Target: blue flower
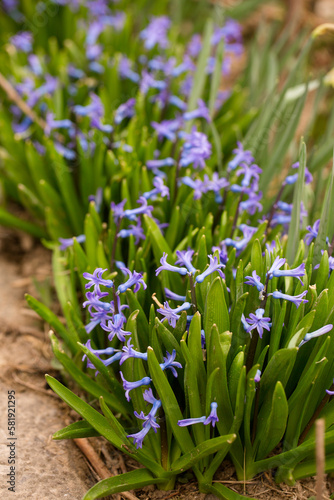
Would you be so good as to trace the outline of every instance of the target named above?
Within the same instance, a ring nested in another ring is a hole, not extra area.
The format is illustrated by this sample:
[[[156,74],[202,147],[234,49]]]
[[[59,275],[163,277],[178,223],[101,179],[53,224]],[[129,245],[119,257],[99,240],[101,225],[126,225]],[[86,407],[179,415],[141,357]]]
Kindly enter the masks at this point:
[[[228,169],[231,170],[235,170],[241,163],[245,163],[250,164],[254,159],[250,151],[248,150],[244,150],[243,145],[239,142],[237,142],[238,147],[237,148],[233,150],[233,152],[236,156],[228,163]]]
[[[148,287],[147,286],[142,277],[143,276],[141,273],[137,273],[136,271],[131,272],[130,270],[126,268],[122,268],[122,271],[125,271],[129,276],[128,280],[124,283],[118,286],[118,293],[123,293],[129,288],[134,285],[135,285],[133,292],[135,293],[140,289],[140,285],[142,285],[144,290]]]
[[[123,229],[119,232],[117,236],[121,238],[126,238],[132,235],[133,236],[135,237],[135,245],[136,243],[137,245],[140,240],[141,239],[145,240],[145,235],[140,223],[139,221],[136,225],[129,225],[128,229]]]
[[[211,407],[211,411],[210,414],[204,422],[204,425],[208,425],[211,424],[213,428],[214,427],[215,427],[216,422],[220,421],[219,420],[217,414],[217,409],[218,405],[216,402],[212,402],[210,406]]]
[[[217,408],[218,406],[216,402],[212,402],[210,406],[211,406],[211,412],[209,416],[208,417],[204,416],[196,418],[182,419],[177,422],[180,427],[183,427],[200,423],[204,423],[202,424],[207,425],[211,424],[214,428],[217,421],[218,422],[219,420],[217,416]]]
[[[224,273],[220,270],[226,266],[224,264],[220,264],[219,265],[217,256],[215,256],[209,255],[210,263],[207,269],[202,273],[195,278],[196,283],[202,283],[206,277],[213,273],[213,272],[217,271],[219,274],[223,279],[225,278]]]
[[[314,226],[307,226],[307,229],[308,233],[305,237],[305,243],[308,245],[310,245],[314,238],[315,239],[317,237],[319,229],[320,221],[320,219],[319,219],[312,225]]]
[[[205,134],[197,131],[194,127],[191,133],[186,135],[186,142],[185,142],[182,150],[180,162],[179,163],[181,167],[185,167],[193,163],[193,167],[203,169],[205,166],[205,160],[211,156],[212,152],[212,147]]]
[[[198,99],[198,108],[192,111],[189,111],[183,114],[183,118],[187,121],[192,120],[198,118],[204,118],[207,122],[211,122],[211,118],[210,115],[209,110],[202,99]]]
[[[181,317],[178,313],[182,312],[183,310],[187,310],[191,307],[191,303],[187,302],[186,302],[180,306],[174,309],[172,309],[169,305],[167,301],[164,304],[163,308],[161,308],[157,309],[157,313],[158,312],[164,316],[164,319],[167,319],[169,324],[174,328],[175,328],[177,320]]]
[[[332,330],[333,326],[332,324],[327,324],[329,325],[324,326],[317,330],[311,333],[307,333],[304,338],[300,343],[298,347],[300,347],[307,342],[312,339],[320,336],[327,333]]]
[[[128,393],[132,390],[142,386],[143,385],[149,385],[151,382],[151,378],[147,376],[146,376],[141,379],[137,381],[131,382],[126,380],[123,375],[122,371],[120,371],[120,375],[123,383],[123,387],[125,391],[126,391],[125,396],[128,401],[131,399]]]
[[[164,357],[164,363],[161,363],[160,366],[163,371],[167,369],[170,369],[175,377],[177,378],[178,377],[178,373],[177,373],[175,368],[182,368],[182,367],[181,363],[175,361],[176,355],[176,351],[174,348],[171,354],[167,352],[166,351],[167,357]]]
[[[155,186],[153,190],[144,193],[143,196],[144,198],[148,199],[152,197],[160,194],[162,198],[163,197],[167,197],[168,200],[169,198],[169,189],[168,187],[164,185],[163,178],[162,180],[159,176],[155,177],[153,181],[153,185]]]
[[[87,237],[83,234],[70,238],[59,238],[58,240],[61,244],[59,247],[60,250],[64,250],[69,247],[74,245],[74,238],[76,239],[78,243],[82,243],[85,242],[86,238]]]
[[[176,253],[178,260],[174,263],[179,265],[183,265],[187,268],[189,273],[193,274],[197,273],[195,268],[192,264],[192,259],[194,252],[194,250],[190,250],[184,251],[177,250]]]
[[[169,28],[171,23],[170,19],[166,16],[161,16],[157,17],[152,17],[150,22],[148,26],[140,32],[140,38],[144,40],[144,44],[146,49],[150,50],[157,45],[161,48],[165,49],[169,45],[167,37],[167,32]]]
[[[167,263],[167,259],[168,255],[164,251],[163,255],[160,260],[161,265],[155,272],[156,276],[158,276],[161,271],[165,270],[169,271],[176,272],[182,275],[186,275],[188,272],[187,268],[183,267],[180,268],[169,264]]]
[[[297,308],[299,307],[301,303],[306,303],[309,301],[303,298],[308,292],[307,290],[306,290],[296,296],[293,296],[282,293],[278,291],[268,294],[273,296],[273,298],[277,299],[281,299],[293,302],[296,306]]]
[[[97,290],[100,285],[109,288],[113,287],[113,281],[102,278],[102,274],[108,269],[96,268],[93,274],[91,274],[87,272],[83,273],[83,277],[87,280],[89,280],[89,282],[85,284],[85,288],[88,289],[94,286],[94,290],[97,291]]]
[[[254,377],[254,381],[255,383],[259,383],[261,379],[261,370],[258,369],[255,376]]]
[[[164,289],[166,298],[172,300],[185,302],[186,298],[186,296],[182,296],[177,294],[173,292],[167,288],[165,287]]]
[[[250,312],[249,318],[246,318],[246,322],[250,325],[247,329],[247,333],[251,332],[252,330],[257,329],[260,338],[262,338],[263,334],[263,329],[270,331],[271,324],[270,322],[270,318],[268,317],[263,317],[264,311],[265,313],[264,309],[260,308],[256,310],[255,314],[251,313]]]
[[[126,322],[126,319],[122,313],[117,313],[119,314],[114,314],[112,320],[108,320],[107,324],[105,324],[101,323],[101,327],[106,331],[109,332],[108,338],[111,342],[115,335],[116,335],[118,339],[122,342],[125,342],[126,340],[125,336],[131,335],[131,332],[123,330],[123,326]]]
[[[145,361],[147,361],[147,353],[143,353],[136,351],[133,349],[133,345],[131,343],[131,338],[129,338],[126,346],[123,346],[121,355],[120,366],[126,360],[130,358],[134,358],[141,359]]]
[[[151,213],[153,209],[153,206],[148,206],[147,201],[142,195],[137,202],[137,203],[141,204],[141,207],[134,209],[128,209],[124,211],[122,216],[129,219],[130,220],[136,220],[137,215],[141,215],[145,214],[151,217]]]
[[[26,53],[31,52],[32,48],[32,44],[33,40],[32,33],[31,33],[27,31],[23,31],[19,32],[10,38],[10,42],[14,45],[17,50],[22,51]]]
[[[135,112],[134,108],[136,101],[134,98],[131,98],[119,106],[116,110],[114,119],[116,124],[120,124],[125,118],[130,118],[134,116]]]
[[[252,273],[252,277],[250,276],[246,276],[244,277],[248,280],[243,283],[253,286],[255,286],[259,292],[263,291],[264,289],[264,285],[261,283],[260,278],[257,274],[255,270]]]
[[[165,138],[173,142],[176,140],[176,132],[180,127],[181,124],[180,119],[175,119],[173,120],[165,120],[160,123],[155,122],[151,122],[151,126],[154,128],[158,135],[158,139],[159,141]]]

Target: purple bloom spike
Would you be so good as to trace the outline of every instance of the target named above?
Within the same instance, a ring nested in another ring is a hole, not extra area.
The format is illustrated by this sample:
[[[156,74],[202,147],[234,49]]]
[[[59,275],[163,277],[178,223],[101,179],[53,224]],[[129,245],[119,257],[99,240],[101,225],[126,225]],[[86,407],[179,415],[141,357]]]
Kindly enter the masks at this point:
[[[193,167],[203,169],[205,166],[205,160],[211,156],[212,152],[212,147],[205,134],[199,132],[194,128],[191,133],[186,136],[186,141],[183,147],[180,162],[180,167],[185,167],[193,163]]]
[[[137,203],[141,204],[141,207],[134,209],[128,209],[123,212],[123,217],[127,218],[130,220],[136,220],[137,215],[147,214],[145,215],[151,216],[151,212],[153,211],[153,206],[149,206],[146,199],[142,196],[141,196],[137,202]]]
[[[282,293],[278,291],[268,294],[273,296],[273,298],[277,299],[281,299],[293,302],[296,306],[298,308],[302,303],[306,303],[309,301],[303,298],[308,292],[306,289],[305,291],[296,296],[293,296]]]
[[[320,221],[320,219],[319,219],[312,225],[314,226],[307,226],[306,230],[307,228],[308,233],[305,237],[305,243],[308,245],[310,245],[314,238],[315,239],[317,237],[319,229]]]
[[[116,124],[120,124],[125,118],[130,118],[134,116],[135,112],[134,108],[136,101],[134,98],[130,98],[129,100],[122,104],[116,109],[115,116],[115,122]]]
[[[128,280],[124,283],[118,286],[118,293],[123,293],[129,288],[134,285],[135,285],[133,292],[135,293],[140,289],[140,285],[142,285],[144,290],[148,287],[147,286],[142,277],[143,276],[141,273],[137,273],[136,271],[131,272],[129,269],[125,268],[121,270],[123,271],[124,270],[129,276]]]
[[[153,185],[155,186],[153,190],[144,193],[143,196],[146,199],[159,195],[159,193],[162,198],[166,196],[168,200],[169,198],[169,189],[168,187],[164,185],[164,182],[162,178],[157,176],[158,177],[155,177],[153,181]]]
[[[163,167],[167,166],[169,167],[174,165],[175,164],[175,160],[173,158],[167,157],[169,158],[162,159],[150,160],[146,162],[146,165],[148,169],[152,169],[153,170]]]
[[[78,243],[82,243],[85,242],[86,238],[87,237],[83,234],[75,237],[69,238],[59,238],[58,240],[61,244],[59,248],[60,250],[64,250],[69,247],[74,245],[74,238],[76,239]]]
[[[118,237],[122,238],[126,238],[132,235],[135,237],[135,244],[139,244],[138,243],[141,239],[145,240],[145,234],[139,222],[137,225],[130,225],[127,229],[123,229],[118,233]]]
[[[85,283],[85,288],[88,289],[94,286],[94,291],[98,291],[97,290],[100,285],[109,288],[113,287],[113,281],[102,278],[102,274],[108,270],[106,269],[98,268],[93,272],[95,273],[91,274],[87,272],[83,273],[83,277],[87,280],[89,280],[89,281],[86,285]]]
[[[282,277],[286,276],[293,277],[297,277],[303,286],[304,284],[301,279],[301,277],[305,275],[305,263],[303,263],[295,269],[291,269],[281,270],[277,268],[273,270],[270,274],[270,279],[272,279],[272,277]],[[286,259],[281,259],[282,260],[286,261],[284,260]],[[276,260],[279,259],[278,257]]]
[[[210,414],[204,422],[204,425],[208,425],[211,424],[213,428],[214,427],[215,427],[216,422],[220,421],[217,415],[217,409],[218,405],[216,402],[212,402],[210,406],[211,407],[211,411]]]
[[[217,271],[222,278],[224,279],[225,277],[224,273],[220,270],[226,266],[223,264],[218,264],[218,260],[217,256],[215,256],[209,255],[210,263],[207,269],[202,273],[195,278],[196,283],[202,283],[206,277],[213,273],[213,272]]]
[[[264,285],[261,283],[260,278],[257,274],[255,270],[252,273],[252,277],[250,276],[246,276],[246,281],[243,283],[253,286],[255,286],[259,292],[263,291],[264,289]]]
[[[168,47],[169,43],[167,37],[167,33],[171,23],[170,19],[166,16],[161,16],[159,17],[152,17],[150,22],[148,26],[140,33],[140,38],[144,40],[145,48],[149,50],[158,45],[160,48],[165,49]]]
[[[167,288],[165,287],[164,289],[166,298],[172,300],[185,302],[186,298],[186,296],[182,296],[177,294],[173,292]]]
[[[10,38],[10,41],[15,47],[18,51],[22,51],[26,53],[31,52],[32,50],[32,44],[33,40],[32,33],[31,33],[27,31],[23,31],[19,32]]]
[[[101,323],[101,327],[106,331],[109,332],[108,338],[110,341],[114,338],[115,334],[121,342],[125,342],[126,340],[125,336],[131,335],[131,332],[125,331],[122,328],[125,323],[126,323],[126,319],[122,313],[119,313],[114,315],[112,320],[108,320],[107,324],[105,324]]]
[[[134,440],[134,444],[135,444],[137,449],[140,448],[142,448],[144,438],[148,433],[150,429],[150,426],[148,425],[144,427],[143,426],[142,430],[137,433],[133,434],[127,435],[128,438],[132,437]]]
[[[233,150],[233,152],[236,156],[228,163],[228,170],[235,170],[242,162],[248,164],[255,160],[254,159],[250,151],[246,150],[244,150],[243,145],[239,142],[237,142],[238,147],[237,148]]]
[[[120,371],[120,375],[123,383],[123,387],[125,391],[126,391],[125,396],[128,401],[131,399],[128,393],[132,390],[142,386],[143,385],[149,385],[151,382],[151,378],[147,376],[144,377],[140,380],[132,382],[125,380],[122,371]]]
[[[202,99],[198,99],[198,108],[192,111],[187,112],[183,114],[183,118],[187,121],[192,120],[198,118],[204,118],[207,122],[211,122],[211,118],[207,107]]]
[[[194,250],[190,250],[184,251],[177,250],[176,253],[178,260],[174,263],[179,265],[183,265],[188,269],[189,273],[193,274],[197,273],[195,268],[192,264],[192,259],[194,252]]]
[[[113,217],[116,224],[118,222],[120,218],[124,217],[124,206],[127,200],[125,198],[124,200],[117,204],[116,204],[113,202],[111,202],[111,209],[113,212]]]
[[[333,326],[334,325],[330,324],[325,326],[311,333],[307,333],[304,338],[300,343],[298,347],[300,347],[307,342],[312,339],[320,336],[327,333],[332,330]]]
[[[179,119],[174,119],[176,120],[165,120],[160,123],[155,122],[151,122],[151,126],[154,128],[158,135],[158,140],[160,141],[164,138],[165,138],[173,142],[176,140],[176,132],[180,127],[181,123]]]
[[[173,309],[169,306],[168,301],[164,302],[164,307],[156,310],[166,318],[163,319],[167,319],[169,324],[174,328],[175,328],[177,320],[181,317],[178,313],[182,312],[184,310],[188,310],[191,306],[190,302],[186,302],[180,306],[174,309]]]
[[[251,313],[250,312],[249,318],[246,318],[246,322],[250,325],[247,329],[247,333],[251,332],[252,330],[257,329],[260,338],[262,339],[263,333],[263,329],[270,331],[271,324],[270,322],[270,318],[268,317],[263,317],[264,311],[264,309],[260,308],[256,310],[255,314]]]
[[[178,374],[175,368],[182,368],[182,367],[181,363],[175,361],[176,355],[176,351],[177,350],[173,349],[172,354],[166,352],[167,356],[165,357],[164,358],[164,363],[161,363],[160,366],[163,371],[167,369],[171,370],[175,378],[177,378]]]
[[[120,362],[120,366],[126,360],[130,358],[134,358],[141,359],[145,361],[147,361],[147,353],[143,353],[136,351],[133,349],[133,345],[131,343],[131,338],[129,338],[127,342],[127,345],[122,347],[122,353]]]
[[[157,277],[161,271],[165,270],[169,271],[176,272],[182,275],[187,275],[188,271],[185,267],[181,267],[181,268],[168,264],[167,261],[168,253],[167,255],[164,251],[163,255],[160,260],[161,266],[155,271]]]
[[[257,383],[259,383],[261,378],[261,370],[258,369],[254,378],[254,382]]]

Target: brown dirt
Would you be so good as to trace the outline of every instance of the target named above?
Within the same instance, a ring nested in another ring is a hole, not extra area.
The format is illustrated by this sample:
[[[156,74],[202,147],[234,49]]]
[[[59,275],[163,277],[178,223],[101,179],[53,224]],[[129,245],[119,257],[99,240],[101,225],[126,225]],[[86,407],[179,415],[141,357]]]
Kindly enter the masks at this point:
[[[80,450],[70,441],[52,441],[52,434],[78,417],[48,388],[44,378],[44,373],[57,374],[52,363],[52,356],[46,326],[25,306],[24,293],[28,291],[37,296],[32,277],[41,283],[51,276],[50,257],[49,252],[34,243],[29,237],[0,229],[0,273],[3,285],[0,289],[0,442],[0,468],[2,480],[0,484],[0,500],[10,500],[14,498],[21,500],[81,500],[84,494],[99,478]],[[268,473],[244,484],[235,480],[233,467],[225,461],[215,479],[239,493],[244,493],[260,500],[305,500],[315,493],[315,481],[310,479],[299,482],[294,487],[278,486]],[[199,493],[194,478],[189,474],[181,478],[173,491],[167,492],[148,487],[136,492],[134,497],[143,500],[214,500],[216,496]],[[8,491],[7,479],[8,467],[7,394],[8,390],[15,390],[17,410],[16,445],[17,462],[16,467],[16,493]],[[138,464],[123,456],[103,439],[96,438],[88,440],[112,475],[138,468]],[[327,481],[327,495],[334,490],[334,481]],[[123,495],[113,495],[114,500],[120,500]]]

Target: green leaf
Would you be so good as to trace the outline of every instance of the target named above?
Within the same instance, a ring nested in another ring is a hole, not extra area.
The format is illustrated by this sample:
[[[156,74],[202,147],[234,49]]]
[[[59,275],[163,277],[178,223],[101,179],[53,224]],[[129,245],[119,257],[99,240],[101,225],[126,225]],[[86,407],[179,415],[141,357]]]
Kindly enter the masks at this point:
[[[153,383],[156,388],[161,399],[165,414],[170,426],[179,445],[184,454],[190,451],[194,448],[194,445],[187,428],[178,426],[177,421],[184,419],[173,391],[164,373],[161,368],[152,348],[148,347],[147,352],[149,369]]]
[[[158,484],[166,481],[166,478],[157,478],[147,469],[138,469],[136,470],[108,478],[101,481],[94,486],[87,492],[83,498],[83,500],[93,500],[101,498],[124,491],[128,491],[134,489],[138,489],[153,484]]]
[[[171,466],[171,471],[175,473],[179,474],[186,470],[190,468],[200,460],[205,457],[212,454],[222,450],[222,448],[226,448],[226,453],[236,438],[236,434],[227,435],[218,437],[207,440],[197,445],[195,448],[173,462]]]
[[[259,414],[257,432],[256,438],[254,444],[255,449],[258,445],[257,456],[256,454],[257,459],[261,459],[267,456],[270,451],[272,451],[282,438],[284,434],[288,417],[288,404],[283,386],[279,380],[276,384],[272,399],[271,408],[269,413],[263,409]]]
[[[205,488],[205,492],[209,492],[215,495],[220,499],[225,500],[245,500],[243,499],[252,500],[256,500],[255,498],[244,496],[239,494],[220,483],[215,483],[215,486],[209,485]]]
[[[58,431],[54,433],[52,437],[56,440],[66,439],[83,438],[92,437],[101,435],[92,425],[85,420],[80,420],[82,421],[75,422]]]
[[[10,227],[21,230],[28,233],[37,238],[47,238],[47,234],[45,230],[34,224],[24,220],[9,213],[2,207],[0,207],[0,224],[6,227]]]
[[[305,180],[306,154],[306,146],[303,140],[300,147],[299,159],[298,178],[295,187],[293,201],[293,206],[290,225],[289,227],[288,240],[286,252],[286,256],[288,263],[292,264],[294,260],[295,254],[298,247],[299,242],[300,238],[300,220],[301,202],[303,201]]]
[[[204,320],[204,328],[206,336],[210,336],[211,329],[214,324],[217,326],[219,333],[222,333],[230,329],[229,315],[227,305],[226,305],[224,293],[220,277],[216,277],[212,283],[207,294],[205,303]]]

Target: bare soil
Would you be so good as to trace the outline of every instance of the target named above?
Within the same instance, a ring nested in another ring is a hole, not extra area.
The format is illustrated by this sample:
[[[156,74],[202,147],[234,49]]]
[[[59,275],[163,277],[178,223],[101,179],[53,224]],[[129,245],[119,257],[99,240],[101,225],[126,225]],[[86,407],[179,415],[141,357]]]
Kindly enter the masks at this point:
[[[1,474],[0,489],[0,500],[10,500],[14,498],[21,500],[81,500],[85,492],[97,482],[100,478],[79,448],[71,441],[53,441],[51,434],[78,418],[48,387],[44,377],[45,373],[60,376],[54,366],[47,332],[49,328],[25,305],[24,292],[38,296],[34,283],[43,283],[51,277],[50,253],[28,237],[2,229],[0,233],[0,273],[2,284],[0,288],[0,467]],[[296,486],[276,485],[270,474],[264,474],[252,481],[238,482],[235,477],[233,468],[229,462],[224,462],[215,479],[239,493],[248,495],[261,500],[306,500],[315,494],[315,481],[311,479],[297,482]],[[150,500],[214,500],[216,496],[199,493],[195,480],[191,474],[186,474],[176,485],[175,490],[168,492],[158,490],[152,486],[133,493],[132,499]],[[139,465],[126,457],[100,438],[90,438],[89,442],[94,448],[101,463],[111,475],[117,474],[135,469]],[[15,390],[16,402],[16,480],[15,493],[8,490],[8,466],[7,391]],[[334,481],[328,477],[326,499],[334,490]],[[124,498],[121,494],[112,496],[116,500]]]

